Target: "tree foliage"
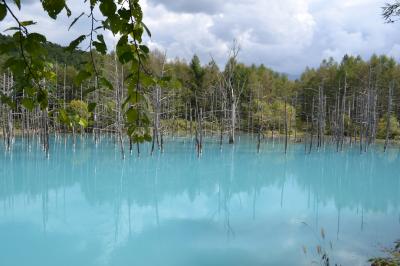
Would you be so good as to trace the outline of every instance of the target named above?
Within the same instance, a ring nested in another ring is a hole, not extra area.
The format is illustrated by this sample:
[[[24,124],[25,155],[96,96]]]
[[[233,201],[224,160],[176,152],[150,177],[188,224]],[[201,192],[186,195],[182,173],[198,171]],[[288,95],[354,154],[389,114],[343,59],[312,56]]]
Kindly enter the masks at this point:
[[[149,131],[148,103],[146,93],[142,87],[147,86],[157,81],[144,71],[144,62],[148,59],[149,49],[143,43],[144,34],[150,36],[150,31],[144,23],[142,10],[138,0],[119,1],[109,0],[90,0],[81,3],[88,6],[88,11],[79,15],[72,21],[70,28],[85,15],[89,20],[88,33],[77,37],[70,44],[66,50],[74,53],[80,44],[87,39],[89,43],[89,57],[86,63],[79,68],[75,78],[76,86],[80,86],[84,81],[93,80],[91,91],[95,91],[101,86],[112,89],[112,83],[100,72],[97,60],[98,54],[105,55],[108,51],[103,35],[100,31],[109,31],[116,36],[120,36],[116,48],[117,57],[120,63],[129,65],[130,75],[125,78],[128,85],[128,92],[123,104],[123,109],[126,119],[125,124],[129,136],[135,142],[151,139]],[[39,33],[31,32],[30,26],[37,24],[33,21],[24,21],[16,16],[13,7],[22,8],[19,0],[10,1],[0,0],[0,21],[9,16],[13,18],[15,25],[7,30],[13,33],[11,41],[0,43],[0,54],[8,57],[3,64],[3,69],[10,69],[16,82],[14,86],[14,94],[23,94],[24,98],[21,102],[30,103],[25,105],[31,107],[39,106],[45,112],[48,106],[48,96],[50,88],[56,84],[56,74],[48,56],[49,46],[45,36]],[[68,16],[72,15],[65,0],[42,0],[42,8],[52,19],[56,19],[64,9]],[[3,102],[8,103],[12,102],[9,95],[2,95]],[[103,16],[97,19],[94,12],[98,8]],[[65,61],[60,55],[60,62]],[[137,115],[132,117],[134,111]]]

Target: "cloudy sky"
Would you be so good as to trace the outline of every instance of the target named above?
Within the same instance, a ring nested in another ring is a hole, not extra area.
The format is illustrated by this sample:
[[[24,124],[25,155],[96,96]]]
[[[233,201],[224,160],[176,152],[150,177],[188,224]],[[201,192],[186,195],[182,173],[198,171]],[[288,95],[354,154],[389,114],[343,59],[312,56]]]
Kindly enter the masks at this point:
[[[393,56],[397,61],[400,57],[400,22],[396,24],[385,24],[381,16],[381,7],[388,1],[374,0],[200,0],[141,0],[145,16],[145,22],[152,31],[152,38],[148,41],[151,48],[165,49],[169,58],[181,57],[189,60],[195,52],[205,64],[213,56],[221,65],[226,61],[228,52],[233,40],[237,39],[241,47],[239,59],[248,64],[254,63],[267,65],[275,70],[297,76],[307,66],[318,66],[322,59],[332,56],[339,61],[345,53],[361,56],[367,58],[374,53],[380,54],[384,53]],[[67,44],[79,34],[87,33],[90,26],[87,21],[82,20],[68,33],[68,26],[73,19],[83,11],[82,0],[67,0],[73,12],[73,16],[68,19],[64,14],[55,22],[42,11],[39,0],[21,0],[26,3],[20,15],[39,22],[35,30],[47,34],[49,40],[61,44]],[[13,24],[10,17],[1,23],[0,31]],[[113,38],[109,34],[108,43],[113,44]]]

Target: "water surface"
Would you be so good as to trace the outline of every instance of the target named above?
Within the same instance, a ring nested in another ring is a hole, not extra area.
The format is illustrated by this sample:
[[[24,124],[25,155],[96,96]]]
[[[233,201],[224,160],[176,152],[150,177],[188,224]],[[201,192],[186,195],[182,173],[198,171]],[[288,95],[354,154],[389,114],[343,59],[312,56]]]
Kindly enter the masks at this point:
[[[225,144],[221,149],[213,140],[206,140],[203,156],[197,158],[191,139],[171,139],[166,142],[164,152],[149,156],[149,146],[142,146],[140,158],[133,154],[123,160],[113,139],[104,139],[96,147],[91,138],[78,139],[76,149],[72,148],[71,140],[53,139],[48,160],[35,144],[29,150],[22,140],[17,140],[11,153],[1,152],[0,159],[0,266],[42,266],[175,265],[309,265],[319,258],[315,247],[320,244],[329,254],[332,261],[346,265],[366,265],[369,257],[379,255],[379,251],[400,237],[400,157],[397,149],[393,148],[384,154],[379,146],[362,155],[356,147],[339,153],[329,148],[305,156],[303,144],[291,145],[286,157],[280,143],[263,143],[259,155],[256,149],[256,140],[243,136],[235,146]],[[326,237],[321,237],[321,227]]]

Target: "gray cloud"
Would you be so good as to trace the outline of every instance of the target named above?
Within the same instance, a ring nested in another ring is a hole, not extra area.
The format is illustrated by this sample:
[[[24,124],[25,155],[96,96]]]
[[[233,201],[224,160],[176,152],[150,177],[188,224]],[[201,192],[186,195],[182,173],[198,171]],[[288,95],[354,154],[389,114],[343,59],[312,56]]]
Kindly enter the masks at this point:
[[[164,47],[172,58],[178,55],[189,59],[193,53],[199,54],[204,64],[208,61],[211,52],[221,65],[226,61],[227,51],[233,39],[237,39],[242,47],[240,59],[246,63],[263,63],[281,72],[299,74],[306,66],[317,67],[323,58],[332,57],[339,61],[345,54],[360,55],[367,59],[374,53],[384,53],[400,57],[400,33],[400,25],[395,24],[391,25],[383,23],[380,13],[384,1],[368,0],[333,0],[328,3],[324,0],[283,0],[279,1],[251,0],[245,0],[225,1],[218,13],[212,14],[187,14],[183,12],[178,12],[172,8],[153,4],[155,0],[150,0],[146,5],[146,18],[153,30],[153,47]],[[159,34],[164,37],[158,38]]]
[[[189,60],[195,52],[205,64],[213,56],[221,66],[226,62],[228,51],[233,39],[237,39],[242,47],[239,59],[248,64],[254,63],[266,65],[284,73],[300,74],[306,66],[318,66],[322,59],[332,56],[339,61],[346,53],[368,58],[374,53],[385,53],[400,58],[400,24],[384,24],[380,14],[381,8],[385,1],[367,0],[292,0],[275,1],[271,0],[201,0],[197,1],[177,0],[141,0],[145,15],[144,20],[151,30],[153,38],[148,40],[149,47],[166,50],[169,58],[181,57]],[[89,32],[88,22],[83,18],[70,32],[66,31],[73,18],[67,18],[65,14],[61,15],[57,21],[50,19],[41,7],[40,1],[24,0],[30,3],[20,13],[24,18],[38,20],[38,25],[34,29],[47,35],[49,40],[62,44],[67,44],[78,35]],[[67,0],[75,16],[87,8],[80,0]],[[13,25],[12,19],[8,18],[0,24],[0,31]],[[110,45],[115,44],[115,39],[110,34],[105,37]]]
[[[155,5],[162,5],[167,9],[171,11],[181,13],[181,12],[190,13],[201,13],[214,14],[218,12],[222,11],[224,2],[223,0],[198,0],[194,1],[182,0],[149,0],[149,3]]]
[[[41,1],[33,0],[21,0],[21,5],[24,6],[25,6],[40,2]]]

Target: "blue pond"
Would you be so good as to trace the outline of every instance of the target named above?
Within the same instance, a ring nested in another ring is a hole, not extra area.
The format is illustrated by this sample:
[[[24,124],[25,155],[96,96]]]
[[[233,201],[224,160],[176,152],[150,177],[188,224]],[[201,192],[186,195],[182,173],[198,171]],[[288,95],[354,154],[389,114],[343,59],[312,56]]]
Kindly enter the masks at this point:
[[[67,266],[188,265],[227,265],[231,266],[274,265],[310,265],[321,258],[316,252],[318,245],[329,254],[331,262],[347,265],[367,265],[368,258],[381,254],[382,248],[391,246],[400,236],[400,158],[398,149],[392,148],[384,153],[379,145],[362,154],[356,146],[339,153],[330,148],[305,154],[303,144],[291,144],[286,156],[280,143],[263,142],[260,153],[256,150],[256,140],[243,135],[236,145],[224,144],[221,150],[216,140],[206,139],[202,156],[197,158],[192,139],[167,139],[164,153],[149,154],[150,145],[142,145],[140,158],[135,153],[122,160],[119,149],[112,138],[105,138],[96,146],[91,138],[79,138],[76,147],[72,147],[71,139],[52,139],[49,159],[34,143],[29,150],[22,140],[17,139],[11,153],[1,151],[0,159],[0,266]]]

